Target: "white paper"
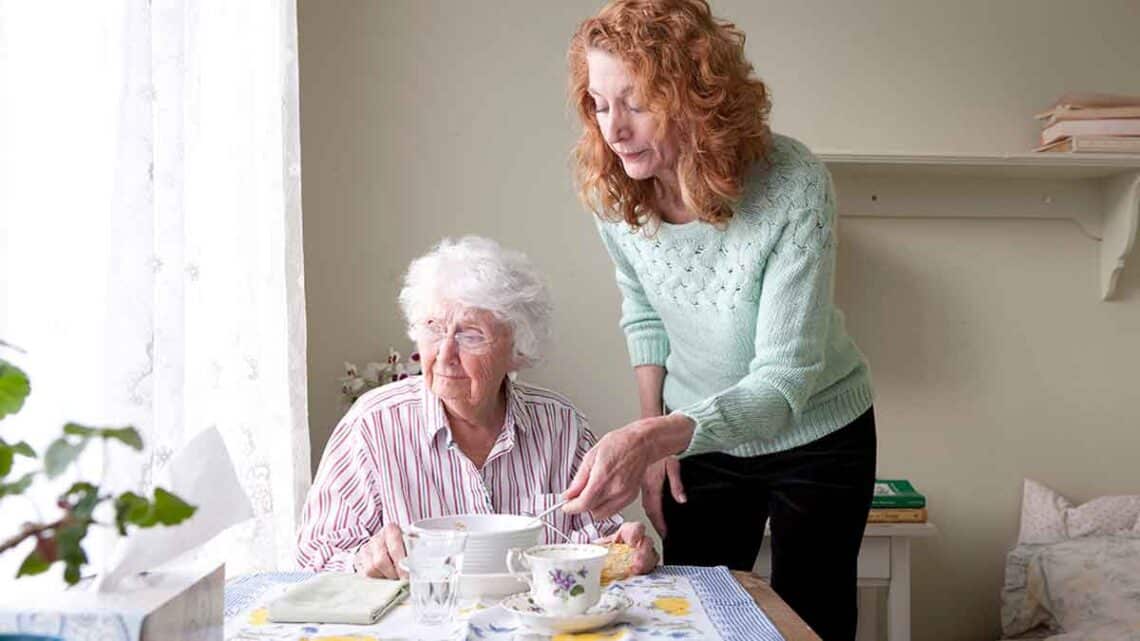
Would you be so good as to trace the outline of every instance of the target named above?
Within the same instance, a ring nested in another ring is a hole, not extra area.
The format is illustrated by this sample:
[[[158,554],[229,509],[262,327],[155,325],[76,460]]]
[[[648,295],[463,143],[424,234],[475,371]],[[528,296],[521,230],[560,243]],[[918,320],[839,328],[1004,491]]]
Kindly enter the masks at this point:
[[[175,526],[157,525],[151,528],[132,528],[128,536],[117,545],[106,570],[97,578],[94,590],[101,592],[114,591],[123,580],[140,572],[153,569],[209,541],[223,530],[252,516],[252,507],[237,478],[223,440],[215,427],[197,435],[172,457],[159,474],[157,484],[198,508],[192,517]]]

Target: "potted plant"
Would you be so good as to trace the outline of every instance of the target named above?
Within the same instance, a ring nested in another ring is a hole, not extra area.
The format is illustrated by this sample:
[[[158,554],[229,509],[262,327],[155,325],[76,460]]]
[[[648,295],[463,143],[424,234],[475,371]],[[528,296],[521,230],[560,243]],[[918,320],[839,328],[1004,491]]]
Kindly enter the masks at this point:
[[[78,479],[57,497],[54,507],[57,516],[23,524],[17,533],[0,542],[0,555],[13,550],[28,538],[35,538],[35,546],[24,558],[17,572],[17,577],[44,573],[57,563],[62,563],[64,580],[70,585],[79,582],[81,568],[89,562],[82,544],[92,526],[114,527],[120,535],[126,535],[129,529],[176,525],[191,517],[197,509],[172,493],[156,486],[149,498],[127,491],[116,495],[103,491],[97,483]],[[32,388],[27,375],[13,363],[0,357],[0,507],[14,496],[22,494],[38,482],[58,478],[71,468],[91,443],[99,441],[140,451],[143,447],[142,437],[134,427],[92,427],[69,422],[62,427],[62,434],[48,445],[42,457],[25,441],[10,442],[4,438],[3,419],[20,411]],[[99,522],[95,515],[96,507],[110,501],[113,507],[113,522]],[[0,340],[0,348],[7,353],[22,351]],[[32,468],[18,476],[13,473],[17,467]]]

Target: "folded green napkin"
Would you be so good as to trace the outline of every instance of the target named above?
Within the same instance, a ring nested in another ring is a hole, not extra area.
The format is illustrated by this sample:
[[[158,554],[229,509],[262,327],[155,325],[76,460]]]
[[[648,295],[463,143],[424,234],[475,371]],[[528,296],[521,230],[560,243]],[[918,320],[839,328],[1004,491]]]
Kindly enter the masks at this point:
[[[376,579],[354,574],[336,573],[321,573],[291,588],[284,595],[268,604],[268,614],[270,621],[292,623],[324,623],[369,624],[374,623],[407,595],[407,581]]]

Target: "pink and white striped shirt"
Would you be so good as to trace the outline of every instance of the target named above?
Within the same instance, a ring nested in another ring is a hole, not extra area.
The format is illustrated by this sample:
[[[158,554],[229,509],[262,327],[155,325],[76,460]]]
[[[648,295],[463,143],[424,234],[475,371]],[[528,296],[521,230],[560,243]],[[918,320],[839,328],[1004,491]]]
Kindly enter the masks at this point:
[[[351,571],[354,551],[389,522],[405,527],[419,519],[471,513],[536,513],[556,503],[595,440],[584,417],[561,395],[516,381],[508,383],[508,403],[504,425],[481,470],[475,466],[453,442],[442,403],[424,383],[419,375],[367,392],[349,410],[332,433],[306,501],[298,537],[297,562],[305,569]],[[616,532],[622,521],[620,516],[595,521],[588,514],[569,516],[556,509],[549,521],[576,541],[585,542]],[[543,539],[554,543],[556,537],[547,528]]]

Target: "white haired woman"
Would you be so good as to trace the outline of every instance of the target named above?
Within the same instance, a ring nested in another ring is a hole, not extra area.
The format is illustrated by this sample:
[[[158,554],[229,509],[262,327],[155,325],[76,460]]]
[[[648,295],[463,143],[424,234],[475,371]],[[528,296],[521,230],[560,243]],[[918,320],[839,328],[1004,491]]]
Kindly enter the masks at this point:
[[[422,360],[423,374],[370,391],[357,400],[332,433],[307,499],[298,536],[297,563],[311,570],[355,571],[376,577],[394,578],[400,574],[397,563],[405,554],[401,529],[419,519],[471,513],[536,513],[558,502],[595,439],[581,413],[561,395],[513,380],[511,373],[538,361],[551,310],[546,286],[527,256],[480,237],[466,237],[454,242],[446,240],[411,264],[399,300]],[[621,541],[636,548],[634,572],[649,572],[659,557],[642,523],[623,523],[619,515],[603,520],[556,511],[550,516],[555,526],[576,541]]]

